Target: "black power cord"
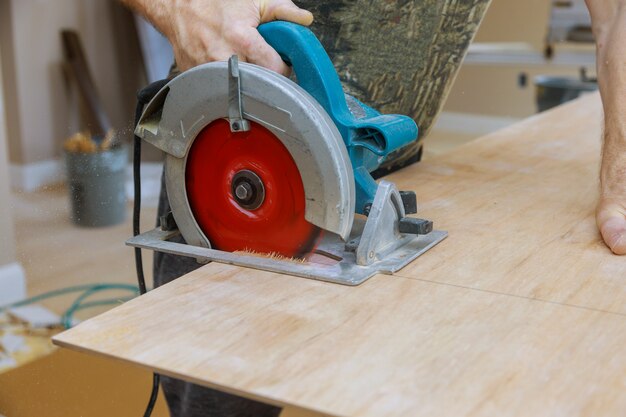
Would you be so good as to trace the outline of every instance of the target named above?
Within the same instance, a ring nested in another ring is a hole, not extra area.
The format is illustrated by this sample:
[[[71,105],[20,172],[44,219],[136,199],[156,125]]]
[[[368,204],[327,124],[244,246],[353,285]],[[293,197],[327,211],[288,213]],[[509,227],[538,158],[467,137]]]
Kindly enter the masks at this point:
[[[139,235],[140,231],[141,190],[140,175],[141,151],[141,139],[135,134],[133,146],[133,170],[134,192],[133,215],[133,236]],[[137,103],[135,115],[135,129],[138,124],[145,105],[162,89],[169,80],[166,79],[152,83],[137,94]],[[134,251],[137,277],[140,294],[145,294],[147,291],[144,274],[141,248],[135,248]],[[153,382],[152,389],[149,400],[144,413],[144,417],[150,417],[154,408],[158,395],[160,380],[160,375],[153,372]]]

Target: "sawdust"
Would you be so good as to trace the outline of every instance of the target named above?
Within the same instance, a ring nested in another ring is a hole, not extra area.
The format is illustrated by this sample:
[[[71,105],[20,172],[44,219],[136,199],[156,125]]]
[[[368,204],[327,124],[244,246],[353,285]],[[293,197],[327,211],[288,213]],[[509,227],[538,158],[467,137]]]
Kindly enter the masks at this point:
[[[63,146],[66,151],[72,153],[93,153],[107,151],[119,145],[119,141],[116,134],[115,130],[111,129],[106,133],[106,136],[100,141],[96,141],[89,132],[79,132],[66,139]]]
[[[270,259],[274,260],[285,261],[300,264],[304,264],[309,262],[306,258],[294,257],[288,257],[281,254],[277,252],[271,252],[267,253],[261,252],[246,249],[244,250],[232,252],[238,255],[249,256],[253,256],[257,257]]]

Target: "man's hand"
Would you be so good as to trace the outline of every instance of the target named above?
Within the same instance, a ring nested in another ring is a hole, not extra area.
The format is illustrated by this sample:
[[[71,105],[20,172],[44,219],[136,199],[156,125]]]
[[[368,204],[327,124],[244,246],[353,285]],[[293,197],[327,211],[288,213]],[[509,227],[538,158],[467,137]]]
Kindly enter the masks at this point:
[[[585,0],[591,14],[593,31],[597,46],[597,69],[599,86],[603,104],[605,121],[603,151],[600,178],[600,198],[596,211],[596,221],[605,242],[615,254],[626,255],[626,41],[626,0]]]
[[[600,197],[596,211],[596,221],[605,242],[614,253],[622,255],[626,254],[626,132],[622,132],[621,138],[613,138],[607,125],[605,134],[600,179]],[[613,122],[605,121],[605,125]]]
[[[262,37],[257,30],[259,24],[275,20],[283,20],[309,26],[314,19],[311,13],[298,7],[290,0],[121,0],[142,15],[167,37],[173,47],[178,68],[184,70],[207,62],[227,60],[232,54],[238,54],[240,61],[257,64],[286,75],[290,71],[278,54]]]

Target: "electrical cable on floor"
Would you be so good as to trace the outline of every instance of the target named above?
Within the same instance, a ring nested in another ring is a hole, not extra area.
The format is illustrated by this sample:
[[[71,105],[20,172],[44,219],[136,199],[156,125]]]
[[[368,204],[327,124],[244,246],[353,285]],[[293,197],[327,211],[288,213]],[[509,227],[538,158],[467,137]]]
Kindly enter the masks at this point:
[[[135,297],[118,297],[116,298],[104,299],[88,302],[82,303],[76,306],[69,309],[64,315],[68,324],[63,326],[66,329],[70,328],[73,322],[74,322],[73,317],[74,314],[79,311],[96,307],[99,307],[115,305],[119,305],[125,302],[132,300]],[[9,322],[0,322],[0,330],[8,326],[13,326],[16,325]]]
[[[74,313],[78,310],[84,309],[87,304],[83,304],[84,300],[94,294],[104,289],[97,286],[95,286],[87,290],[76,299],[63,315],[61,319],[61,323],[64,328],[68,329],[72,326],[73,318]],[[139,292],[137,287],[131,286],[133,292],[134,292],[137,296]]]
[[[121,297],[119,298],[115,298],[98,300],[81,304],[77,306],[73,310],[69,316],[70,323],[72,320],[72,314],[78,311],[95,307],[103,306],[120,304],[129,301],[133,299],[133,297]]]
[[[139,292],[137,286],[128,284],[108,283],[98,283],[94,284],[88,284],[72,286],[58,289],[47,292],[12,303],[0,307],[0,313],[8,309],[20,307],[36,303],[47,299],[65,295],[68,294],[79,291],[93,293],[100,291],[113,290],[127,290],[135,293]]]
[[[128,301],[139,293],[137,286],[128,284],[108,283],[98,283],[96,284],[88,284],[72,286],[58,289],[47,292],[6,305],[0,307],[0,312],[33,304],[52,298],[62,296],[76,292],[82,292],[71,305],[62,315],[60,322],[63,328],[68,329],[72,326],[74,314],[78,311],[94,307],[119,304],[122,302]],[[133,292],[133,297],[121,297],[105,299],[83,303],[84,300],[94,294],[112,290],[123,290]]]
[[[134,191],[133,214],[133,236],[139,235],[140,231],[141,190],[140,174],[141,152],[141,139],[135,134],[133,144],[133,173]],[[135,115],[135,128],[137,126],[145,105],[161,90],[169,80],[161,80],[151,84],[139,92],[137,96],[137,105]],[[145,294],[147,291],[144,275],[141,248],[134,248],[135,261],[138,283],[140,294]],[[152,389],[149,400],[144,413],[144,417],[150,417],[157,399],[160,381],[160,377],[158,373],[153,373],[153,380]]]
[[[129,301],[133,299],[133,297],[123,297],[121,298],[117,298],[98,300],[81,304],[75,310],[75,312],[85,309],[93,308],[93,307],[109,305],[114,304],[120,304]]]

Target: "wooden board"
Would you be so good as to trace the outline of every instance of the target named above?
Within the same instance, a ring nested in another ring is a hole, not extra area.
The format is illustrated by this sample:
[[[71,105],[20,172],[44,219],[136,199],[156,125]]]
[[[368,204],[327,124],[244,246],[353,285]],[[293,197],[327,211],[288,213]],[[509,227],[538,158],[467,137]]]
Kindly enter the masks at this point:
[[[450,236],[439,249],[438,256],[426,257],[400,271],[398,275],[587,308],[626,314],[626,258],[613,256],[603,242],[595,224],[594,210],[598,198],[602,111],[599,95],[594,94],[545,114],[537,115],[503,130],[472,142],[430,162],[418,165],[388,177],[402,189],[415,189],[421,202],[420,216],[436,220],[436,227],[450,231]]]
[[[601,115],[599,97],[592,95],[391,176],[402,189],[415,189],[422,204],[420,213],[451,233],[448,239],[394,276],[378,275],[359,287],[347,287],[213,263],[89,321],[54,338],[59,345],[128,361],[173,376],[275,404],[293,406],[337,416],[580,415],[622,415],[626,407],[626,312],[622,303],[626,296],[626,258],[611,255],[601,242],[593,223]]]

